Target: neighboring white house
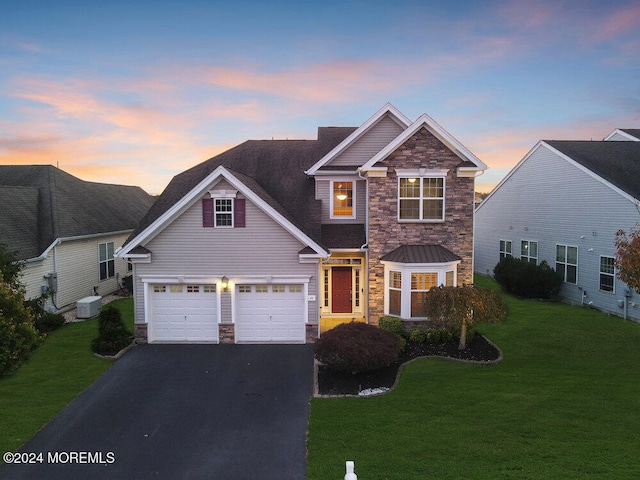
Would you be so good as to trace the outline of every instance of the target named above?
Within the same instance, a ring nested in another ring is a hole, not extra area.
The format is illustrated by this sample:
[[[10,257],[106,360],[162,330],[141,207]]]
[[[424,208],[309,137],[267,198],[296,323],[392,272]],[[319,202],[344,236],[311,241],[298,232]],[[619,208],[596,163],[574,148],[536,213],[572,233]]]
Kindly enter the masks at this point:
[[[525,156],[476,209],[475,258],[474,271],[491,276],[495,266],[503,256],[518,257],[538,264],[544,260],[563,275],[564,281],[560,293],[565,299],[628,318],[640,321],[640,295],[617,278],[614,266],[615,246],[615,233],[620,229],[628,231],[640,222],[639,202],[640,196],[640,129],[617,129],[602,141],[541,141]]]
[[[0,166],[0,241],[10,252],[15,252],[25,265],[20,281],[25,286],[27,299],[38,297],[45,292],[49,294],[48,305],[60,310],[84,297],[109,294],[119,289],[124,276],[130,274],[131,265],[122,259],[114,257],[115,250],[119,248],[153,203],[154,198],[138,187],[86,182],[50,165]]]

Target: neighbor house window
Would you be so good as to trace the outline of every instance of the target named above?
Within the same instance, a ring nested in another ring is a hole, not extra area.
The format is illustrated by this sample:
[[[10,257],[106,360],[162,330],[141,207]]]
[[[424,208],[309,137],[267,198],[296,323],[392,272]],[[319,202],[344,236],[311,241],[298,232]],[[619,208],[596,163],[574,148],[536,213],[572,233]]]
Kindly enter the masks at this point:
[[[115,276],[114,244],[113,242],[107,242],[98,244],[99,254],[99,272],[100,280],[106,280]]]
[[[556,272],[562,274],[564,282],[575,284],[577,283],[577,272],[578,252],[578,248],[573,246],[557,245],[556,248]]]
[[[607,292],[614,292],[615,269],[614,262],[614,257],[600,256],[599,286],[599,290]]]
[[[411,317],[426,317],[426,293],[432,288],[437,285],[438,274],[434,272],[435,273],[411,273]]]
[[[389,271],[389,314],[401,316],[401,307],[402,273],[397,271]]]
[[[215,227],[233,227],[233,199],[229,198],[215,198]]]
[[[521,260],[531,263],[537,264],[538,256],[538,242],[534,241],[522,240],[521,243],[521,257],[520,255]]]
[[[418,177],[414,178],[399,178],[399,193],[398,197],[399,207],[399,220],[429,220],[433,221],[444,220],[444,189],[445,191],[444,177]]]
[[[500,255],[499,257],[501,261],[503,258],[512,257],[512,242],[509,240],[500,240]]]
[[[332,181],[331,184],[332,187],[331,218],[355,218],[354,198],[355,188],[354,182],[350,181]]]

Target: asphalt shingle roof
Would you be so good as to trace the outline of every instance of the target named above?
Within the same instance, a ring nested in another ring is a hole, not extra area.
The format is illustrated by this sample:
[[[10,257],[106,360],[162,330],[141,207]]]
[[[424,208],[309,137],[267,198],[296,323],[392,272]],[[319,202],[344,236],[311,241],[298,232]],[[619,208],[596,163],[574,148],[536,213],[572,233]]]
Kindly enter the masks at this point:
[[[312,166],[355,130],[355,127],[320,127],[318,131],[318,140],[250,140],[205,161],[175,176],[136,229],[129,238],[128,242],[141,232],[179,201],[220,165],[227,169],[277,211],[283,215],[316,242],[321,243],[320,219],[320,201],[316,200],[314,179],[307,176],[304,172]]]
[[[628,134],[640,139],[640,129],[620,129],[623,131]]]
[[[58,238],[62,238],[129,230],[135,228],[153,203],[155,199],[139,187],[98,183],[84,181],[50,165],[10,166],[0,166],[0,226],[0,242],[5,243],[11,251],[17,250],[21,259],[31,258],[39,255]]]
[[[630,141],[556,141],[544,141],[549,145],[572,159],[636,199],[640,199],[640,142]]]

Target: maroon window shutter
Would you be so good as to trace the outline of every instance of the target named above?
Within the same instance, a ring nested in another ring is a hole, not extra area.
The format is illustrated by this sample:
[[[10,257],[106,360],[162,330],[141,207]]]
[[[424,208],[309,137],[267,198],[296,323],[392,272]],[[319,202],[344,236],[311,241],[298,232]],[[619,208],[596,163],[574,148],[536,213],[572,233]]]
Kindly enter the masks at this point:
[[[203,198],[202,201],[203,225],[203,227],[214,227],[214,200],[211,198]]]
[[[245,198],[235,198],[234,201],[234,227],[245,227],[245,221],[246,217],[245,212]]]

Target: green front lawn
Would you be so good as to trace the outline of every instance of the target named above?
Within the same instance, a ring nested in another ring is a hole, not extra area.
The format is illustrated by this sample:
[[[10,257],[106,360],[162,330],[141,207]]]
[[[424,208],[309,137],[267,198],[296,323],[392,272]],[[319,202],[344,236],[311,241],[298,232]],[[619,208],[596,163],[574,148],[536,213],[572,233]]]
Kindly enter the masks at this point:
[[[481,326],[477,328],[502,349],[505,359],[496,366],[476,366],[435,359],[422,359],[405,367],[396,390],[386,395],[370,398],[312,399],[308,446],[308,478],[321,480],[344,477],[346,459],[355,461],[356,472],[361,479],[486,479],[579,478],[622,479],[640,478],[640,461],[637,450],[640,440],[640,372],[638,358],[640,350],[640,326],[584,308],[560,304],[518,300],[508,296],[509,316],[503,324]],[[496,287],[488,278],[477,278],[479,284]]]
[[[15,451],[40,429],[83,390],[91,384],[110,367],[113,362],[96,358],[90,350],[90,341],[98,335],[98,323],[96,318],[78,323],[67,324],[50,334],[43,344],[34,352],[32,358],[11,376],[0,377],[0,452]],[[133,331],[133,299],[115,300],[112,304],[119,308],[128,330]]]

